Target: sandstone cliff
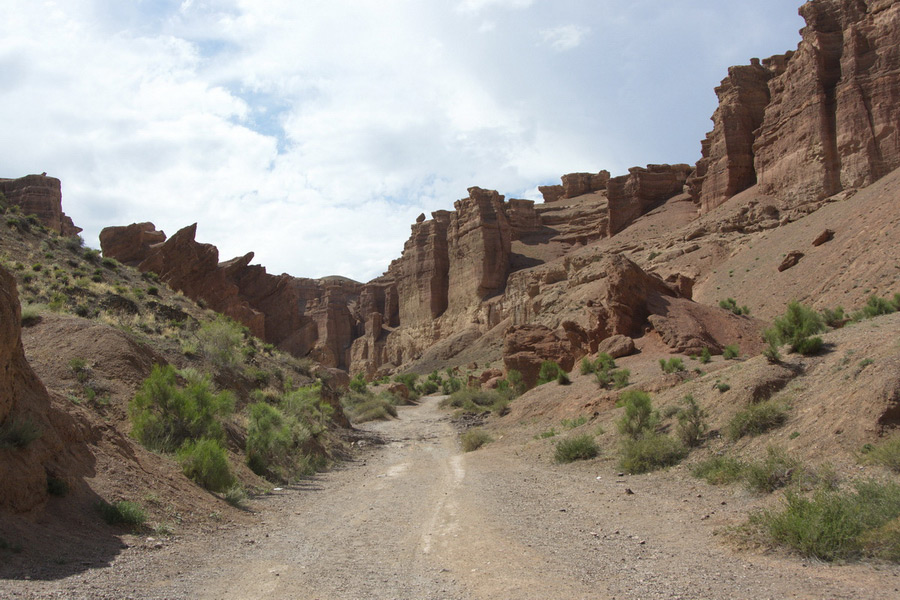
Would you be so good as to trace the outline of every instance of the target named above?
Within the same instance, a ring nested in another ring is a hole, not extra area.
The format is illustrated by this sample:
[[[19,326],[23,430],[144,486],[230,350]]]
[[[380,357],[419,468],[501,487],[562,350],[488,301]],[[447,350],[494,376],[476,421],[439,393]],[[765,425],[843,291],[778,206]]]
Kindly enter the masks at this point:
[[[845,189],[865,187],[900,166],[900,73],[896,67],[900,62],[900,3],[895,0],[833,0],[808,2],[799,9],[806,22],[797,51],[742,67],[733,67],[717,91],[720,105],[713,117],[715,126],[702,145],[703,156],[691,181],[692,194],[706,213],[732,196],[758,182],[760,193],[773,195],[791,205],[829,197]]]
[[[29,175],[16,179],[0,179],[0,193],[5,197],[8,204],[19,206],[25,215],[35,214],[46,227],[64,236],[76,235],[83,230],[74,225],[73,221],[63,213],[61,203],[61,183],[59,179],[42,175]]]

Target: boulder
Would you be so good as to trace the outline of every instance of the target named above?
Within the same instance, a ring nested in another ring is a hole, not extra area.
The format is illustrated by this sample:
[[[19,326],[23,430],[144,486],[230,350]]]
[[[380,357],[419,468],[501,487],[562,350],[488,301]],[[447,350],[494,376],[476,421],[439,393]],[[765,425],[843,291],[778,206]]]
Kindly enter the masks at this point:
[[[151,247],[165,242],[166,236],[164,232],[156,230],[154,223],[145,222],[122,226],[107,227],[100,231],[99,239],[104,256],[113,257],[120,262],[126,265],[136,267],[151,254]]]
[[[829,229],[825,229],[813,240],[812,245],[815,247],[817,247],[828,242],[832,240],[835,234],[833,230]]]
[[[632,354],[636,351],[634,340],[630,337],[622,335],[613,335],[601,341],[597,347],[597,353],[605,353],[614,358],[618,358]]]
[[[804,257],[804,253],[794,250],[796,251],[790,251],[785,257],[782,262],[777,269],[780,272],[782,272],[793,267]]]

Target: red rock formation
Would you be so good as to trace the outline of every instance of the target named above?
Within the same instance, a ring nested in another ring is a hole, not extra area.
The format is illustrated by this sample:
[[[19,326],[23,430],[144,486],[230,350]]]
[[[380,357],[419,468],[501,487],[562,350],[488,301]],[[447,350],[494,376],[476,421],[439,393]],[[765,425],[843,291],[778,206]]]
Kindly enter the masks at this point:
[[[629,169],[629,175],[621,176],[610,179],[607,186],[609,220],[606,234],[611,236],[621,231],[642,215],[648,212],[663,202],[683,192],[687,178],[692,169],[689,165],[680,164],[676,165],[648,165],[647,168],[635,167]]]
[[[107,227],[100,232],[99,239],[105,255],[115,257],[119,262],[131,266],[136,266],[149,256],[151,247],[166,240],[165,232],[157,231],[153,223],[146,222],[133,224],[122,227]]]
[[[404,323],[417,323],[429,321],[438,317],[447,309],[449,300],[449,268],[448,231],[451,219],[451,213],[447,211],[437,211],[432,214],[433,219],[414,224],[410,238],[405,244],[401,258],[388,271],[396,274],[399,303],[399,322]]]
[[[770,100],[768,82],[777,73],[761,65],[759,59],[753,59],[750,66],[738,66],[729,68],[728,75],[715,90],[720,103],[712,117],[714,127],[702,145],[702,159],[697,163],[695,176],[690,181],[692,196],[701,206],[701,212],[706,213],[734,195],[756,183],[753,148],[755,132],[762,123],[766,107]],[[766,64],[779,65],[783,63],[770,60]]]
[[[830,196],[844,189],[868,185],[900,165],[900,71],[896,68],[900,61],[900,2],[893,0],[831,0],[806,3],[799,9],[807,24],[801,32],[803,39],[783,74],[770,83],[772,97],[754,147],[756,158],[755,164],[761,191],[787,199],[806,200]]]
[[[455,202],[448,230],[448,252],[450,259],[448,278],[449,287],[448,308],[459,313],[488,297],[501,293],[505,288],[508,275],[511,249],[511,227],[504,208],[503,196],[494,191],[473,187],[469,190],[469,197]]]
[[[81,473],[77,465],[87,466],[85,458],[74,460],[75,455],[85,453],[82,441],[77,438],[79,431],[72,419],[52,407],[49,394],[26,360],[22,345],[20,323],[20,308],[15,280],[9,272],[0,266],[0,430],[6,434],[22,427],[32,427],[39,436],[22,447],[0,445],[0,511],[26,512],[42,504],[48,498],[47,481],[49,476],[66,481],[70,488]]]
[[[571,371],[575,363],[574,351],[569,340],[545,326],[537,324],[525,324],[510,328],[506,334],[504,342],[504,363],[507,370],[518,370],[522,375],[524,380],[529,387],[533,387],[537,383],[538,375],[541,365],[544,361],[555,361],[567,372]]]
[[[605,190],[610,177],[609,171],[603,170],[598,173],[572,173],[561,176],[562,185],[542,186],[538,188],[542,195],[545,203],[555,202],[562,199],[569,199],[598,191]]]
[[[25,215],[34,214],[50,229],[64,236],[71,236],[79,233],[83,230],[75,226],[71,219],[63,213],[61,205],[61,183],[59,179],[42,175],[29,175],[16,179],[0,179],[0,194],[4,195],[8,204],[19,206]]]

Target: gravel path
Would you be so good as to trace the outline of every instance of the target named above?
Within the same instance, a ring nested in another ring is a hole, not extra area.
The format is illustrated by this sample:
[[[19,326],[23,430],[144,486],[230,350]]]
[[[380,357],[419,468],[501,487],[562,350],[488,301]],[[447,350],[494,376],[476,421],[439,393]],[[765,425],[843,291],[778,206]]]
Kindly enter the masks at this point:
[[[0,598],[332,599],[655,598],[900,598],[900,567],[867,565],[829,566],[792,557],[733,553],[717,540],[716,531],[724,525],[741,521],[753,499],[728,488],[713,488],[670,472],[631,478],[619,477],[607,460],[558,467],[501,440],[474,453],[460,454],[451,422],[437,409],[438,398],[428,398],[419,406],[402,408],[398,420],[365,426],[385,439],[385,444],[368,446],[356,459],[331,472],[253,502],[261,517],[251,528],[222,524],[217,532],[163,542],[136,537],[109,567],[44,581],[0,580]]]

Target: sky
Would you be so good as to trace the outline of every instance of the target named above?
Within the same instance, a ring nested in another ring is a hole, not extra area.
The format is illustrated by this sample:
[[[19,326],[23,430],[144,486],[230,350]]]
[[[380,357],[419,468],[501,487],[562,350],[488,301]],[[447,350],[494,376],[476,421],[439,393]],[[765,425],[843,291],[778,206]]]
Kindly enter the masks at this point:
[[[380,275],[401,252],[416,216],[451,207],[472,186],[495,189],[508,198],[541,199],[536,186],[557,183],[564,173],[608,169],[615,177],[633,166],[660,163],[695,163],[717,102],[714,90],[731,66],[795,49],[799,40],[798,0],[55,0],[0,0],[0,178],[45,172],[62,180],[63,209],[84,231],[85,244],[97,248],[102,227],[149,221],[169,235],[196,221],[198,241],[217,245],[222,261],[251,252],[269,272],[305,277],[341,275],[365,282]]]

